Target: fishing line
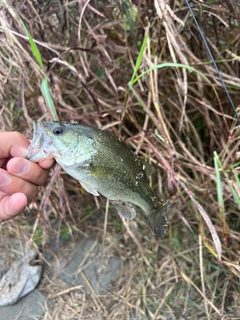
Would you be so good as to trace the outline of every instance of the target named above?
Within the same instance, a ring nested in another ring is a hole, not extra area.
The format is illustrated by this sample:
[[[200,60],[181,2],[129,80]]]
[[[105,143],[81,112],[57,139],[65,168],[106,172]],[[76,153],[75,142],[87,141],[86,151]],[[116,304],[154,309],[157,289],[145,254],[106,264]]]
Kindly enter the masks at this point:
[[[231,97],[226,86],[224,81],[221,75],[221,73],[212,54],[207,42],[206,38],[200,26],[190,5],[188,0],[185,0],[191,14],[196,25],[200,34],[206,48],[211,62],[216,70],[221,83],[227,96],[231,106],[236,116],[237,120],[240,126],[240,118],[235,107]]]

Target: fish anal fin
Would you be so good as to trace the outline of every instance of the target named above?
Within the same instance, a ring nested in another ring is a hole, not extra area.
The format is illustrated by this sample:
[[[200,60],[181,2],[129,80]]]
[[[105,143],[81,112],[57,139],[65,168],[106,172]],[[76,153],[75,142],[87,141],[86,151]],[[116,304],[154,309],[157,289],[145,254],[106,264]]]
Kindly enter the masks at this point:
[[[136,216],[136,212],[134,206],[130,203],[117,200],[110,200],[111,202],[117,210],[120,215],[126,219],[132,219]]]

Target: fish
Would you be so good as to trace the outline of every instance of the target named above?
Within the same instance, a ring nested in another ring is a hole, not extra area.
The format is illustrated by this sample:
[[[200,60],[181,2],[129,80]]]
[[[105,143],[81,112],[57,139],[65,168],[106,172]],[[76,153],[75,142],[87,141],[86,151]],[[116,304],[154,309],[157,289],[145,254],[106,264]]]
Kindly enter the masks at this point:
[[[77,123],[53,121],[42,121],[44,122],[33,121],[33,139],[29,147],[29,151],[26,158],[33,162],[38,162],[46,159],[50,159],[54,158],[64,171],[77,180],[85,190],[95,196],[101,195],[109,199],[120,215],[126,219],[133,219],[136,215],[136,207],[140,207],[145,214],[154,234],[159,237],[165,236],[168,231],[168,218],[174,204],[155,195],[148,182],[148,175],[152,173],[152,166],[141,160],[121,139],[107,131],[101,130],[97,128]]]

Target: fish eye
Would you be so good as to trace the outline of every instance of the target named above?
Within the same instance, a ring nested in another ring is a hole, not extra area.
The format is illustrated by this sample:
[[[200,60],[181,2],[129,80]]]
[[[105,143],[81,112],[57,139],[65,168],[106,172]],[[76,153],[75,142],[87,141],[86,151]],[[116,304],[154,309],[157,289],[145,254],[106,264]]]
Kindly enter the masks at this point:
[[[62,134],[64,130],[63,131],[63,127],[57,127],[53,130],[53,134],[58,135]]]

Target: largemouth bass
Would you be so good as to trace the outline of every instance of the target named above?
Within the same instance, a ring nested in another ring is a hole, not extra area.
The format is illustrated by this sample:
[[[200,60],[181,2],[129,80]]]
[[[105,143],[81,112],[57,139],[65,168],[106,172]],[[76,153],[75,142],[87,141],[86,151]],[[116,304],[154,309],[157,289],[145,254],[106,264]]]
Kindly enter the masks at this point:
[[[135,205],[141,208],[144,212],[148,220],[154,234],[158,236],[164,236],[167,232],[167,224],[168,216],[173,204],[157,197],[149,186],[146,172],[147,166],[140,158],[131,151],[128,146],[115,136],[106,131],[101,130],[93,127],[71,123],[51,121],[33,122],[34,133],[32,142],[29,147],[29,153],[27,157],[30,161],[37,162],[46,159],[54,158],[64,171],[79,181],[82,187],[88,192],[96,196],[100,194],[108,198],[115,207],[120,215],[127,219],[132,219],[136,216]]]

